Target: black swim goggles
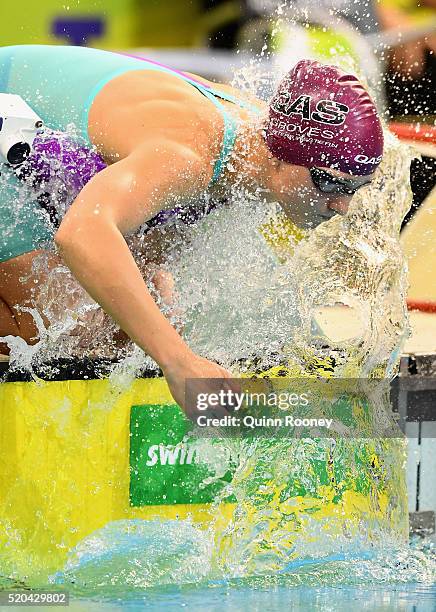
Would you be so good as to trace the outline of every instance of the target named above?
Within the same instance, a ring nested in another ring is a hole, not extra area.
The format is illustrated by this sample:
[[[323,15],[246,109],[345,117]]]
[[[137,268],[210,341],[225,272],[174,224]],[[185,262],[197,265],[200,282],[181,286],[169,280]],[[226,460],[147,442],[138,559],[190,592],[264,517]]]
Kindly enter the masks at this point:
[[[370,183],[372,179],[370,178],[362,182],[362,177],[350,178],[339,177],[332,174],[328,171],[317,167],[310,167],[309,170],[312,181],[316,188],[323,193],[330,194],[353,195],[360,188]]]

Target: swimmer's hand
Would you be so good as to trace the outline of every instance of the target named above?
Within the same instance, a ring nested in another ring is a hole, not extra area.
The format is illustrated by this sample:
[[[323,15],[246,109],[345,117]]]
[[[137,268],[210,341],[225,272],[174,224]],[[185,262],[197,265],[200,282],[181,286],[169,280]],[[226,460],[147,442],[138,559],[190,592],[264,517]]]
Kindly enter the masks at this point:
[[[162,368],[171,393],[174,399],[190,418],[195,417],[193,406],[188,405],[189,403],[186,397],[186,383],[191,379],[229,379],[229,383],[228,387],[232,389],[232,374],[220,365],[201,357],[193,353],[190,353],[181,360],[176,360],[167,367]],[[214,386],[205,381],[205,388]],[[224,415],[227,411],[223,407],[220,411]]]

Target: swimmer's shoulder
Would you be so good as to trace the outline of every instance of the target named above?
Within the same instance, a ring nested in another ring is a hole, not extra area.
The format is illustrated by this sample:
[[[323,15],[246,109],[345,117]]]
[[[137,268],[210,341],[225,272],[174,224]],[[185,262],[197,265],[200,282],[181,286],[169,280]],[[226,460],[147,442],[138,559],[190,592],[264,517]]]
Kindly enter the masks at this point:
[[[108,83],[95,98],[89,112],[88,133],[91,141],[103,156],[107,163],[112,164],[136,152],[147,149],[148,143],[155,143],[155,149],[186,150],[186,160],[199,160],[190,162],[193,167],[197,167],[199,176],[207,176],[210,183],[214,160],[219,157],[223,134],[223,123],[219,110],[189,84],[168,74],[146,71],[142,74],[135,71],[118,76],[116,83]]]

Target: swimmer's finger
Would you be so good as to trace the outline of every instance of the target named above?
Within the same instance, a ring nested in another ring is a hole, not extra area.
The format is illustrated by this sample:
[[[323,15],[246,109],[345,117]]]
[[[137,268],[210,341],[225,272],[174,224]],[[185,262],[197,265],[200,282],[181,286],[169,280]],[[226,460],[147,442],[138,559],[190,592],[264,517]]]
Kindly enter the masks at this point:
[[[234,378],[234,376],[231,372],[220,366],[220,370],[222,374],[222,378],[226,380],[222,380],[223,387],[229,388],[233,390],[239,389],[240,391],[240,387],[238,379]]]
[[[222,385],[224,390],[226,391],[230,391],[234,394],[238,394],[238,395],[243,392],[242,386],[240,381],[237,379],[230,376],[224,380],[223,379]]]

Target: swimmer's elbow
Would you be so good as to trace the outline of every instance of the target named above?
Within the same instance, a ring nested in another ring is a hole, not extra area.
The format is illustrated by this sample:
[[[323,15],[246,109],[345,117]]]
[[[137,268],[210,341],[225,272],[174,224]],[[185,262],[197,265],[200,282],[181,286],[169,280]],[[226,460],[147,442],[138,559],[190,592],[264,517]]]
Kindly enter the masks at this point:
[[[65,223],[63,222],[60,226],[56,232],[54,236],[54,241],[57,248],[60,253],[63,253],[73,251],[75,247],[79,242],[86,243],[89,237],[85,236],[78,227],[74,227],[71,223]],[[82,234],[80,242],[78,239],[79,238],[78,234]]]
[[[63,222],[57,230],[54,236],[54,240],[55,244],[59,251],[68,251],[72,249],[77,241],[77,228],[73,227],[71,223],[65,223]]]
[[[54,240],[55,244],[59,250],[62,250],[67,243],[68,241],[68,234],[65,230],[62,225],[61,225],[56,232],[54,236]]]
[[[65,255],[79,253],[83,254],[84,251],[93,251],[99,246],[104,245],[113,240],[115,234],[119,234],[120,230],[112,220],[102,215],[100,218],[76,217],[70,218],[66,217],[61,224],[54,236],[54,241],[57,248],[61,255]]]
[[[87,232],[74,231],[78,228],[71,227],[69,224],[66,228],[61,224],[54,237],[54,240],[58,254],[68,266],[80,260],[89,255],[93,248],[93,237]]]

